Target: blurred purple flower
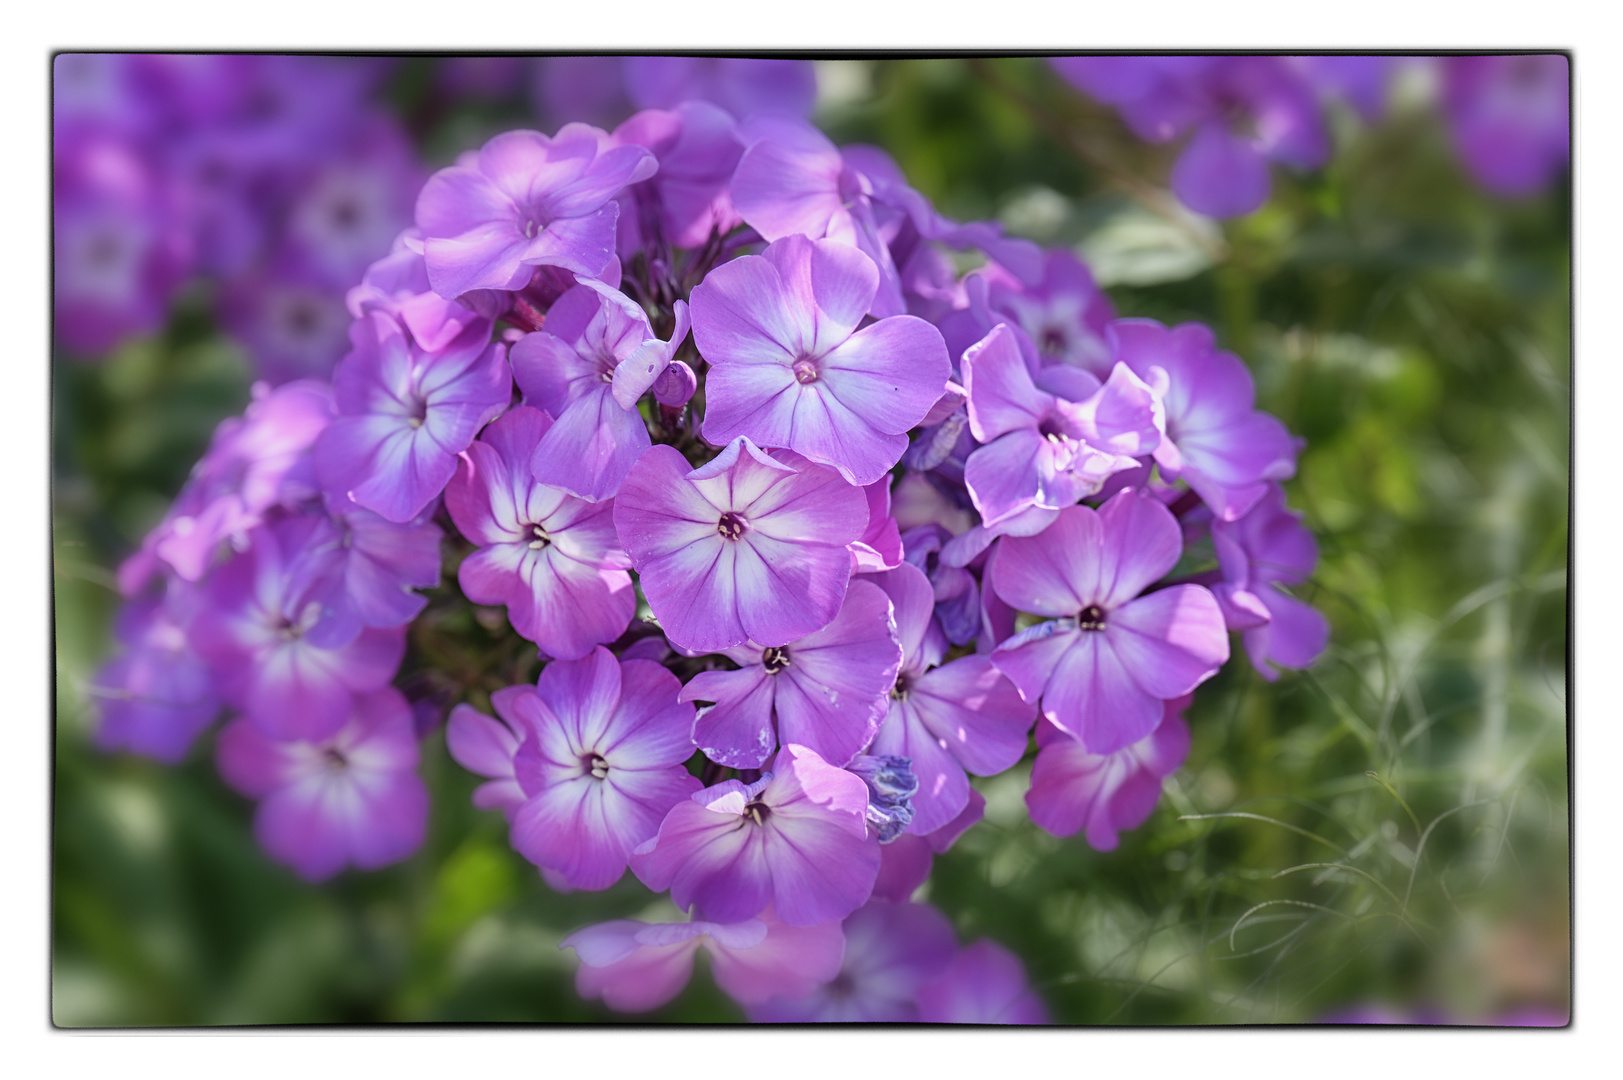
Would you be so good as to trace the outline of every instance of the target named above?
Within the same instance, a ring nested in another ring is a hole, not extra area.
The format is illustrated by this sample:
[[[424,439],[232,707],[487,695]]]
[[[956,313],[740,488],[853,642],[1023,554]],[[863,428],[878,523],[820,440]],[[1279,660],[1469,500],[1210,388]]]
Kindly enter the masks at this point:
[[[208,664],[191,648],[186,631],[199,601],[194,587],[173,580],[162,598],[132,603],[119,613],[113,633],[125,650],[102,666],[90,681],[88,691],[100,715],[95,735],[96,746],[105,751],[122,749],[172,764],[182,760],[196,736],[212,724],[222,707]]]
[[[600,998],[617,1011],[638,1012],[656,1008],[674,998],[691,978],[694,955],[702,945],[711,955],[711,972],[721,989],[741,1005],[756,1005],[778,994],[801,995],[838,975],[845,939],[838,921],[800,927],[779,923],[770,905],[756,917],[727,925],[696,920],[684,923],[647,924],[636,920],[616,920],[575,931],[560,942],[560,948],[574,948],[581,963],[576,979],[577,991],[585,998]]]
[[[249,549],[212,573],[204,587],[206,600],[189,629],[190,645],[209,662],[224,701],[243,711],[269,738],[317,740],[332,736],[352,713],[354,695],[380,690],[392,680],[405,651],[405,628],[363,628],[334,610],[331,579],[305,572],[301,566],[325,522],[303,516],[256,528],[249,537]]]
[[[1320,167],[1329,154],[1329,138],[1312,88],[1288,58],[1269,56],[1058,57],[1051,62],[1060,74],[1084,92],[1116,107],[1137,135],[1152,142],[1166,142],[1192,129],[1193,134],[1172,168],[1171,183],[1180,201],[1197,212],[1222,219],[1247,214],[1261,207],[1270,192],[1269,161],[1304,170]]]
[[[1524,54],[1520,55],[1456,56],[1443,58],[1442,106],[1455,144],[1470,174],[1493,194],[1505,197],[1526,197],[1537,193],[1566,168],[1570,155],[1570,83],[1567,57],[1556,54]]]
[[[415,772],[420,757],[410,709],[400,692],[385,687],[357,696],[347,718],[336,732],[318,740],[275,741],[256,724],[239,719],[221,731],[216,748],[217,764],[227,783],[243,794],[261,801],[254,818],[254,833],[267,853],[313,882],[329,878],[350,863],[368,871],[404,859],[422,845],[429,811],[428,792]]]
[[[165,564],[184,580],[197,582],[214,564],[222,543],[229,541],[239,549],[246,545],[248,532],[263,521],[273,506],[292,504],[317,494],[307,452],[334,416],[331,392],[326,383],[303,379],[272,390],[266,383],[256,383],[243,417],[223,420],[215,431],[208,448],[162,521],[144,538],[141,549],[119,568],[119,587],[127,597],[138,593],[153,572]]]
[[[773,110],[805,117],[811,114],[816,92],[815,72],[810,61],[778,58],[714,58],[679,56],[634,56],[621,59],[627,95],[640,108],[671,109],[688,100],[699,100],[714,103],[740,119],[756,111]]]
[[[748,1009],[749,1018],[756,1023],[861,1022],[913,1022],[919,1020],[918,989],[944,973],[957,947],[951,923],[937,909],[925,904],[873,901],[854,912],[844,920],[845,951],[838,975],[807,993],[797,995],[787,990],[765,1003]]]
[[[988,940],[981,940],[965,948],[956,955],[942,976],[917,991],[919,1020],[926,1023],[1040,1025],[1049,1023],[1048,1013],[1040,998],[1029,986],[1023,966],[1011,952]]]

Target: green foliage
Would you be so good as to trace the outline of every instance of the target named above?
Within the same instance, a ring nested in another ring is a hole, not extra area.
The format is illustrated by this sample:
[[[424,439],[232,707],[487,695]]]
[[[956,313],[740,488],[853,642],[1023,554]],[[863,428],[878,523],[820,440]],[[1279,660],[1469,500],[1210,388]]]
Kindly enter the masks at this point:
[[[1311,670],[1264,682],[1240,654],[1194,701],[1192,750],[1151,820],[1107,853],[1036,830],[1023,811],[1030,762],[983,782],[988,818],[937,861],[926,895],[954,921],[962,941],[989,936],[1017,952],[1058,1021],[1119,1024],[1310,1022],[1340,1007],[1379,1002],[1478,1020],[1523,1003],[1565,1008],[1569,966],[1566,678],[1570,401],[1570,198],[1564,190],[1517,205],[1490,200],[1462,177],[1433,115],[1404,105],[1374,129],[1339,114],[1333,163],[1311,176],[1276,175],[1276,196],[1263,211],[1211,233],[1158,203],[1169,151],[1136,143],[1110,114],[1075,97],[1037,60],[854,61],[872,93],[822,118],[835,140],[879,143],[948,215],[997,214],[1045,243],[1075,244],[1092,258],[1122,315],[1207,322],[1253,369],[1260,403],[1307,441],[1288,495],[1320,540],[1320,570],[1299,592],[1332,620],[1331,648]],[[429,842],[406,864],[312,888],[264,858],[251,839],[251,808],[216,779],[209,737],[176,769],[92,751],[85,682],[109,650],[113,569],[161,513],[218,421],[247,402],[245,366],[209,327],[183,315],[161,339],[134,343],[98,368],[58,360],[55,379],[55,554],[58,681],[54,894],[54,1015],[58,1025],[164,1025],[435,1020],[614,1020],[617,1015],[576,995],[562,936],[587,923],[669,909],[629,877],[603,894],[554,894],[507,844],[504,822],[469,805],[475,779],[451,763],[437,734],[424,743],[424,774],[434,805]],[[497,647],[465,651],[477,630],[456,610],[453,551],[444,583],[412,640],[413,655],[448,666],[467,701],[535,672],[532,660]],[[417,130],[437,161],[516,118],[497,113],[436,117],[418,113]],[[702,972],[686,995],[648,1019],[716,1022],[742,1018]],[[429,61],[413,60],[400,78],[399,104],[416,109]]]

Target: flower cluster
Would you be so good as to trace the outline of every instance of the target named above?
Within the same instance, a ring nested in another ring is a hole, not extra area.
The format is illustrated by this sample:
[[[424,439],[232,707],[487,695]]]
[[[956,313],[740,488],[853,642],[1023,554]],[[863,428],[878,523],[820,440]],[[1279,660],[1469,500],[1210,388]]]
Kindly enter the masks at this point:
[[[910,897],[985,805],[968,778],[1010,770],[1038,744],[1028,803],[1039,826],[1105,848],[1146,819],[1187,750],[1189,697],[1227,662],[1234,631],[1265,678],[1310,663],[1326,644],[1325,619],[1289,592],[1313,571],[1315,542],[1283,500],[1299,446],[1279,421],[1255,408],[1249,372],[1205,327],[1116,318],[1079,260],[940,214],[877,147],[836,145],[792,112],[731,113],[702,100],[642,111],[610,131],[582,124],[501,134],[427,180],[410,226],[351,294],[350,348],[330,380],[261,389],[245,417],[224,423],[174,509],[125,568],[127,651],[101,672],[102,742],[175,759],[222,703],[238,714],[216,743],[226,780],[260,802],[256,828],[267,851],[312,878],[402,858],[421,840],[425,812],[410,702],[390,686],[448,539],[466,600],[506,610],[505,626],[543,662],[538,677],[494,690],[462,685],[445,733],[452,758],[484,779],[474,803],[506,816],[513,846],[558,890],[605,890],[629,873],[685,915],[671,924],[613,921],[572,933],[581,992],[624,1010],[652,1009],[680,991],[703,944],[718,984],[756,1019],[1030,1023],[1046,1018],[1019,962],[991,941],[960,948],[944,916]],[[960,275],[948,251],[975,252],[985,266]]]
[[[424,179],[413,146],[393,114],[366,101],[387,69],[384,62],[289,56],[62,54],[54,62],[55,330],[66,347],[85,354],[103,354],[128,337],[160,328],[176,293],[189,280],[201,278],[218,284],[210,300],[221,323],[245,347],[258,374],[273,383],[329,374],[345,347],[344,292],[411,219],[412,198]]]
[[[1116,108],[1133,134],[1148,142],[1164,143],[1188,136],[1169,175],[1172,189],[1184,206],[1213,218],[1228,218],[1250,213],[1265,204],[1271,188],[1270,163],[1301,171],[1319,168],[1328,158],[1331,140],[1323,106],[1330,100],[1342,100],[1370,123],[1385,110],[1390,78],[1400,63],[1422,68],[1440,86],[1439,103],[1457,153],[1471,176],[1493,194],[1510,197],[1536,194],[1564,169],[1570,156],[1568,67],[1565,56],[1551,54],[1404,58],[1373,56],[1085,56],[1052,58],[1053,69],[1082,93]]]

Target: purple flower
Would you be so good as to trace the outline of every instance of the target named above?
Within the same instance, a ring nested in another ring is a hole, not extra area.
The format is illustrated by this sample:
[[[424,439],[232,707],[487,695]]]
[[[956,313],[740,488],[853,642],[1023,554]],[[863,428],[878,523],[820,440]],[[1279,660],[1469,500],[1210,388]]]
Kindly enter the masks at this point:
[[[630,854],[631,870],[652,890],[670,889],[673,902],[682,910],[694,909],[697,918],[725,924],[755,917],[771,903],[784,924],[803,927],[843,918],[868,900],[880,864],[879,846],[865,824],[869,790],[860,777],[830,765],[808,748],[788,743],[772,761],[768,772],[751,785],[732,779],[699,792],[669,811],[656,836]]]
[[[512,347],[513,374],[527,402],[558,418],[535,449],[530,467],[535,480],[595,502],[615,496],[632,465],[650,445],[650,436],[635,404],[665,370],[688,330],[686,304],[676,301],[676,329],[669,343],[655,338],[644,311],[623,294],[599,282],[588,280],[564,293],[548,312],[546,329],[525,336]]]
[[[539,645],[544,655],[576,660],[623,633],[635,614],[636,600],[629,573],[631,558],[620,549],[613,520],[613,500],[593,504],[532,480],[529,461],[553,423],[547,413],[520,405],[498,419],[464,452],[458,471],[445,492],[446,507],[459,531],[479,548],[462,561],[457,577],[464,593],[477,604],[506,605],[510,622],[518,633]]]
[[[1397,57],[1382,55],[1314,55],[1289,58],[1323,97],[1342,99],[1354,108],[1365,122],[1372,124],[1379,120],[1385,108],[1388,85],[1391,76],[1400,62]]]
[[[57,336],[66,347],[88,353],[104,353],[129,336],[159,330],[167,313],[170,299],[190,269],[190,244],[184,231],[176,228],[163,206],[144,198],[132,207],[129,200],[100,192],[78,193],[59,191],[54,202],[54,323]]]
[[[874,901],[854,912],[844,920],[845,951],[838,975],[809,992],[797,995],[789,992],[748,1010],[749,1019],[758,1023],[857,1022],[912,1022],[920,1019],[917,1001],[920,988],[944,973],[957,947],[951,923],[931,905]]]
[[[530,861],[557,874],[573,888],[599,891],[615,883],[625,872],[628,853],[654,836],[668,812],[701,786],[681,765],[694,752],[691,740],[692,708],[677,701],[678,680],[662,666],[645,660],[620,661],[600,646],[584,659],[554,661],[544,668],[535,687],[509,687],[492,695],[492,703],[512,734],[511,740],[491,722],[470,710],[457,710],[450,722],[460,730],[449,739],[455,755],[473,769],[489,776],[499,751],[514,743],[512,773],[524,801],[511,809],[512,845]],[[511,790],[502,786],[484,797],[484,802],[508,808]]]
[[[1105,327],[1115,318],[1113,304],[1095,283],[1087,266],[1068,248],[1056,248],[1046,252],[1041,283],[1030,288],[995,264],[983,271],[989,281],[989,305],[994,312],[1009,316],[1029,335],[1043,363],[1058,362],[1080,367],[1102,378],[1109,378],[1112,365]]]
[[[379,258],[367,267],[360,284],[350,289],[346,295],[346,304],[351,315],[360,320],[373,311],[380,311],[399,320],[419,346],[431,353],[442,352],[469,326],[485,318],[463,301],[447,300],[432,291],[428,279],[421,238],[415,229],[408,229],[395,239],[388,254]],[[487,293],[471,293],[469,299],[492,295]]]
[[[229,540],[240,549],[245,544],[248,532],[263,521],[270,508],[316,495],[307,452],[333,417],[331,390],[323,383],[306,379],[272,390],[266,383],[255,383],[252,400],[242,417],[222,421],[170,511],[143,541],[142,549],[119,569],[119,585],[126,596],[136,594],[162,560],[182,579],[196,582],[211,568],[222,543]]]
[[[408,624],[425,608],[428,599],[411,589],[436,587],[440,582],[442,530],[424,514],[406,524],[393,523],[369,511],[329,496],[326,500],[332,526],[325,551],[327,566],[322,568],[339,582],[338,598],[331,603],[365,627],[393,627]]]
[[[670,446],[653,446],[632,468],[615,502],[614,517],[621,544],[634,560],[648,604],[672,643],[693,651],[711,651],[754,642],[764,647],[781,647],[829,624],[840,611],[852,567],[847,545],[861,535],[869,519],[865,495],[830,471],[813,466],[801,469],[771,458],[741,436],[705,465],[691,471],[684,456]]]
[[[810,61],[778,58],[715,58],[668,56],[637,56],[622,58],[623,74],[628,95],[639,108],[672,109],[691,99],[714,103],[740,119],[758,110],[773,110],[807,117],[812,111],[816,90],[815,72]]]
[[[336,289],[348,288],[374,260],[387,255],[397,234],[411,224],[415,197],[425,178],[409,137],[397,122],[380,114],[367,117],[343,156],[323,163],[287,212],[286,249],[311,276]]]
[[[907,564],[872,579],[891,597],[904,659],[889,695],[889,710],[867,753],[907,758],[920,786],[911,799],[913,817],[907,831],[922,836],[946,825],[966,809],[970,790],[966,770],[989,777],[1008,769],[1023,756],[1035,710],[985,656],[966,656],[943,665],[947,642],[932,617],[935,596],[927,578],[913,566]]]
[[[1442,104],[1455,145],[1470,174],[1490,192],[1507,198],[1534,195],[1566,167],[1570,154],[1569,80],[1568,61],[1563,55],[1533,55],[1457,56],[1444,58]]]
[[[508,408],[512,388],[503,344],[488,342],[488,324],[471,324],[443,353],[429,353],[411,340],[398,322],[379,312],[354,323],[351,332],[352,350],[341,362],[332,379],[338,416],[322,435],[313,451],[317,474],[326,489],[397,523],[413,519],[440,493],[456,470],[457,455],[471,443],[480,428]]]
[[[982,939],[959,952],[943,975],[917,990],[919,1020],[926,1023],[1041,1025],[1049,1023],[1048,1013],[1041,1000],[1029,986],[1023,966],[1012,953],[991,941]]]
[[[694,955],[702,945],[711,955],[711,971],[719,987],[741,1005],[756,1005],[777,994],[802,995],[837,976],[845,943],[840,924],[834,921],[805,927],[787,926],[777,920],[770,905],[756,917],[731,924],[696,921],[650,925],[636,920],[615,920],[576,931],[560,942],[560,948],[574,948],[581,962],[575,985],[583,998],[600,998],[616,1011],[637,1012],[654,1009],[675,997],[691,978]]]
[[[516,813],[528,798],[517,778],[515,760],[519,747],[529,735],[529,723],[510,707],[514,697],[533,693],[529,687],[508,687],[491,694],[492,705],[498,716],[494,719],[464,703],[453,707],[446,728],[447,751],[456,762],[487,781],[474,790],[471,800],[473,805],[480,810],[500,809],[510,824]]]
[[[902,658],[889,601],[879,588],[863,579],[851,582],[838,615],[826,627],[784,646],[765,648],[748,643],[722,651],[740,667],[736,670],[700,672],[681,689],[680,701],[714,701],[699,711],[693,724],[693,740],[714,763],[737,768],[759,768],[778,746],[793,743],[809,747],[830,763],[845,765],[869,743],[885,713],[887,697]]]
[[[310,573],[300,566],[323,522],[313,518],[292,518],[252,531],[249,550],[214,572],[204,586],[206,601],[189,629],[191,646],[211,663],[224,701],[241,710],[271,738],[317,740],[332,736],[352,714],[353,696],[382,689],[392,679],[405,651],[405,628],[363,628],[334,610],[331,579],[324,575]]]
[[[1177,520],[1161,503],[1133,489],[1117,494],[1098,511],[1080,505],[1060,511],[1055,522],[1036,537],[1001,537],[988,567],[996,593],[1013,608],[1048,619],[1005,640],[991,654],[992,663],[1013,681],[1027,702],[1041,700],[1043,714],[1060,729],[1077,738],[1096,754],[1110,754],[1143,738],[1161,722],[1164,701],[1183,696],[1214,674],[1230,655],[1222,614],[1210,592],[1197,585],[1176,585],[1139,595],[1174,568],[1183,547]]]
[[[174,581],[162,599],[133,603],[119,614],[114,633],[126,651],[105,664],[92,679],[88,690],[101,717],[94,736],[97,747],[105,751],[123,749],[173,764],[182,760],[195,737],[213,722],[221,707],[208,666],[190,646],[185,630],[197,607],[196,590]]]
[[[598,276],[613,258],[617,209],[612,198],[625,185],[649,178],[658,167],[652,154],[638,146],[610,146],[606,132],[573,122],[550,138],[536,131],[509,131],[492,138],[469,162],[438,171],[426,183],[416,204],[416,223],[423,233],[428,275],[435,291],[449,300],[475,289],[522,289],[538,266],[556,266],[580,275]]]
[[[284,266],[236,278],[225,290],[220,309],[221,324],[246,347],[257,373],[274,385],[300,378],[327,378],[346,351],[351,320],[339,292],[294,267]]]
[[[764,112],[753,116],[740,129],[748,148],[740,160],[731,185],[732,202],[745,222],[771,243],[797,235],[815,241],[824,238],[859,250],[873,262],[878,272],[873,288],[867,291],[862,312],[881,318],[906,312],[899,274],[889,248],[880,234],[873,198],[874,184],[842,156],[841,151],[808,121],[782,113]]]
[[[761,256],[745,256],[715,269],[693,292],[694,337],[711,370],[707,378],[704,436],[717,444],[745,435],[758,445],[791,448],[817,463],[834,466],[852,484],[869,485],[894,466],[907,446],[906,432],[923,418],[941,396],[951,368],[939,331],[919,318],[899,314],[857,330],[871,303],[878,276],[871,259],[843,244],[791,236],[772,243]]]
[[[1137,457],[1150,453],[1160,443],[1161,410],[1151,387],[1119,362],[1103,385],[1084,369],[1061,364],[1034,371],[1019,346],[1016,330],[1000,323],[980,342],[966,351],[962,362],[971,432],[984,445],[972,452],[964,469],[969,491],[989,530],[1033,507],[1057,511],[1099,491],[1110,474],[1138,466]]]
[[[1199,323],[1186,323],[1170,329],[1149,319],[1120,319],[1110,325],[1115,358],[1153,386],[1164,385],[1165,437],[1155,448],[1153,456],[1166,480],[1182,479],[1201,496],[1219,518],[1232,522],[1244,514],[1269,491],[1268,481],[1287,479],[1295,472],[1295,443],[1278,419],[1255,409],[1252,378],[1240,358],[1215,348],[1212,330]]]
[[[1172,185],[1181,202],[1200,213],[1222,218],[1251,213],[1265,202],[1271,189],[1267,167],[1270,160],[1301,169],[1317,168],[1329,154],[1329,139],[1312,88],[1287,58],[1250,56],[1056,58],[1052,63],[1062,75],[1095,98],[1118,106],[1130,127],[1145,140],[1165,142],[1192,128],[1195,132],[1173,167]]]
[[[1283,489],[1271,484],[1268,493],[1243,517],[1234,522],[1214,521],[1212,535],[1223,581],[1211,586],[1231,630],[1240,630],[1253,667],[1271,682],[1279,675],[1268,663],[1295,669],[1307,668],[1323,652],[1328,640],[1329,627],[1324,615],[1283,591],[1279,586],[1300,584],[1310,576],[1319,556],[1313,534],[1302,525],[1300,515],[1285,508]]]
[[[223,777],[236,791],[261,801],[254,818],[254,833],[266,852],[312,882],[327,879],[351,862],[362,869],[374,869],[406,858],[420,846],[425,835],[429,805],[427,790],[416,774],[419,754],[409,706],[399,691],[386,687],[356,697],[350,714],[339,730],[318,741],[273,741],[255,724],[241,719],[222,730],[217,743],[217,763]]]
[[[625,262],[646,246],[657,253],[659,241],[679,247],[698,248],[714,234],[725,235],[742,222],[731,202],[728,186],[744,147],[733,118],[717,106],[698,100],[684,100],[669,111],[651,109],[639,112],[614,130],[615,142],[645,147],[658,158],[659,170],[654,176],[631,187],[621,198],[630,202],[630,212],[623,206],[619,221],[618,251]]]
[[[1136,828],[1147,820],[1160,798],[1163,779],[1182,765],[1190,746],[1189,730],[1181,715],[1188,697],[1165,702],[1163,718],[1153,732],[1137,742],[1109,754],[1094,754],[1080,741],[1043,720],[1037,729],[1038,754],[1032,770],[1031,785],[1025,798],[1033,822],[1055,836],[1068,837],[1082,830],[1089,845],[1102,852],[1116,849],[1119,832]]]

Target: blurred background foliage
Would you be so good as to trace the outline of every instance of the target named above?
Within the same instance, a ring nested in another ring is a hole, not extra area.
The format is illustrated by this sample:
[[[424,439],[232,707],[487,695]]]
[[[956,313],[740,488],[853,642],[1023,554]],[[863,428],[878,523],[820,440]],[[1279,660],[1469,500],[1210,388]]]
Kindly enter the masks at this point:
[[[1460,170],[1438,116],[1401,83],[1382,123],[1336,111],[1333,161],[1309,176],[1275,173],[1275,195],[1261,211],[1219,227],[1181,213],[1163,191],[1171,150],[1139,144],[1109,110],[1078,97],[1037,58],[820,61],[818,121],[837,142],[877,142],[947,215],[1000,218],[1012,232],[1082,251],[1123,315],[1207,322],[1252,368],[1262,406],[1306,441],[1288,496],[1320,540],[1321,565],[1303,594],[1332,620],[1331,648],[1313,668],[1267,684],[1240,657],[1200,691],[1188,715],[1194,746],[1151,820],[1107,854],[1039,831],[1024,813],[1030,763],[986,781],[987,819],[937,862],[923,895],[955,921],[962,942],[986,935],[1016,951],[1058,1022],[1127,1024],[1310,1022],[1372,1005],[1447,1022],[1488,1022],[1520,1007],[1566,1012],[1570,970],[1567,679],[1570,400],[1570,185],[1512,204],[1481,193]],[[590,1021],[619,1017],[573,992],[573,960],[556,942],[583,924],[665,908],[629,876],[608,893],[556,895],[508,845],[500,816],[470,807],[475,778],[449,761],[441,732],[425,740],[423,773],[434,800],[428,843],[407,863],[310,887],[260,853],[251,836],[251,805],[219,781],[206,736],[178,768],[93,751],[86,681],[110,651],[114,569],[164,511],[219,420],[247,404],[249,368],[186,296],[163,334],[128,344],[101,367],[55,362],[53,434],[57,689],[53,912],[53,1017],[64,1026],[433,1021]],[[413,57],[396,68],[390,92],[433,167],[505,127],[538,125],[518,101],[434,107],[435,58]],[[676,1002],[644,1019],[724,1022],[742,1018],[702,973]]]

